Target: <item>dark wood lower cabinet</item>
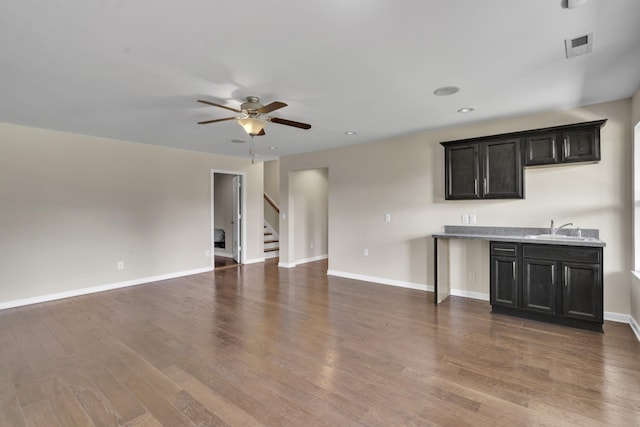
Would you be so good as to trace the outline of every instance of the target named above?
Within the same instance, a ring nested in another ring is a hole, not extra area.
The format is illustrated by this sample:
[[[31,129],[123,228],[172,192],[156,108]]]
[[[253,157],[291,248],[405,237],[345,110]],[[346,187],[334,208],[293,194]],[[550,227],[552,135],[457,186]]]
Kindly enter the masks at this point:
[[[531,311],[555,314],[556,312],[558,292],[557,291],[557,280],[558,262],[549,260],[542,260],[523,258],[523,294],[522,309]]]
[[[491,269],[492,297],[490,303],[510,307],[518,307],[518,301],[517,259],[514,257],[505,257],[495,256],[490,259],[492,264]]]
[[[492,312],[506,314],[598,331],[602,331],[603,317],[603,301],[602,248],[552,245],[491,242],[490,293]],[[505,256],[505,250],[510,250],[509,256]]]
[[[563,316],[593,321],[602,321],[603,314],[602,309],[603,302],[602,297],[602,286],[601,269],[599,265],[569,262],[563,263]]]

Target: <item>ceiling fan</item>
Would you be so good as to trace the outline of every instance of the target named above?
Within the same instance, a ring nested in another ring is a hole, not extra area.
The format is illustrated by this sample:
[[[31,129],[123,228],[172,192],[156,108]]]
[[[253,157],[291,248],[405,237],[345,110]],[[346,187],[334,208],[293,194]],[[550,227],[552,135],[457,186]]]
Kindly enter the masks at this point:
[[[225,109],[242,114],[241,116],[230,117],[199,122],[197,124],[206,124],[224,121],[236,120],[239,125],[243,127],[247,134],[251,136],[258,136],[265,135],[264,127],[270,122],[305,129],[310,129],[312,125],[276,117],[266,116],[269,113],[287,106],[285,102],[275,101],[266,105],[262,104],[257,96],[248,96],[245,101],[240,105],[240,109],[234,108],[204,100],[198,100],[198,102],[209,105]]]

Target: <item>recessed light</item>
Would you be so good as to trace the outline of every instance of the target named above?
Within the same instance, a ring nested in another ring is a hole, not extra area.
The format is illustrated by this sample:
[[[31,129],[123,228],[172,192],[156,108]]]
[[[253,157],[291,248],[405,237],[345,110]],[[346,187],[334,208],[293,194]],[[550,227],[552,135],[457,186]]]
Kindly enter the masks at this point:
[[[348,135],[354,135],[358,133],[354,131],[353,131],[346,131],[345,134]]]
[[[474,111],[475,109],[476,108],[469,107],[465,107],[457,110],[460,113],[469,113]]]
[[[276,150],[279,148],[275,146],[270,146],[269,149],[272,150]]]
[[[456,93],[460,90],[460,88],[455,86],[443,86],[445,87],[440,87],[434,90],[433,94],[437,96],[447,96],[452,95]]]

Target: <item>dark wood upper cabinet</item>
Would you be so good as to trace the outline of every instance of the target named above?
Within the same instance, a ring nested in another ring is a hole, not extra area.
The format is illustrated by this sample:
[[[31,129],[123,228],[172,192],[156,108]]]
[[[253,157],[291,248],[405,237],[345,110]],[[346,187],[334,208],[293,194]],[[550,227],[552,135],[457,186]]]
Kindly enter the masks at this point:
[[[518,139],[505,139],[503,140],[489,141],[482,143],[483,154],[482,158],[483,162],[482,172],[483,170],[482,194],[484,198],[524,198],[522,158],[520,140]]]
[[[557,139],[558,135],[554,132],[549,134],[544,134],[536,135],[524,138],[525,164],[527,166],[550,164],[557,164],[560,160],[560,151],[558,147]]]
[[[445,167],[446,173],[445,180],[446,190],[445,199],[485,199],[524,198],[522,158],[519,139],[497,139],[478,143],[457,144],[445,145]]]
[[[480,178],[480,156],[479,158],[480,146],[477,144],[463,144],[450,147],[445,151],[446,171],[446,189],[447,199],[453,198],[466,199],[472,199],[481,198],[478,185]]]
[[[580,162],[594,162],[600,160],[600,130],[607,119],[575,124],[460,140],[441,142],[445,150],[445,200],[495,199],[524,199],[524,166],[549,165]]]
[[[589,122],[536,131],[523,138],[525,158],[524,162],[526,166],[549,165],[580,162],[596,162],[600,160],[600,130],[606,120]]]
[[[599,161],[601,157],[600,154],[600,128],[592,128],[579,129],[572,131],[563,132],[562,159],[563,162]]]

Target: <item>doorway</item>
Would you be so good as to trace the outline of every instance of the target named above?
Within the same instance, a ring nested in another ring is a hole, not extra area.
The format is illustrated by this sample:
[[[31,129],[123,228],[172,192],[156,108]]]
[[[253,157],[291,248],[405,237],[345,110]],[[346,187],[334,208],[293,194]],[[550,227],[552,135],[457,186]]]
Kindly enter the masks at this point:
[[[329,180],[329,171],[327,167],[289,172],[289,205],[291,229],[289,239],[289,253],[294,265],[321,260],[328,258],[329,247],[328,234],[329,210],[328,190]]]
[[[243,192],[244,174],[234,172],[213,170],[211,180],[212,198],[212,248],[214,269],[228,268],[235,267],[243,263],[244,259],[244,196]]]

